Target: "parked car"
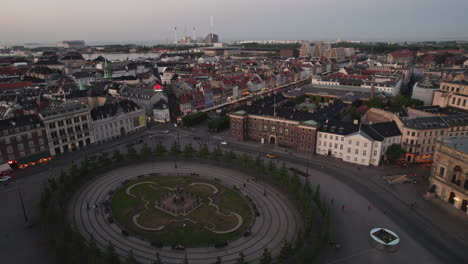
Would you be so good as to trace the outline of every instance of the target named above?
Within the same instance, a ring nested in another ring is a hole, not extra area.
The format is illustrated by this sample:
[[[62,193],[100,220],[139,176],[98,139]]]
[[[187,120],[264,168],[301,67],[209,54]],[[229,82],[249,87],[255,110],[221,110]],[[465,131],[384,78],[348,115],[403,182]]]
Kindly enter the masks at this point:
[[[122,235],[127,236],[129,236],[129,234],[126,230],[122,229],[121,231]]]
[[[135,144],[140,144],[144,142],[142,139],[138,139],[140,140],[136,140]]]
[[[198,140],[202,139],[198,136],[193,137],[194,140]]]
[[[221,145],[225,145],[229,144],[225,141],[220,142]]]
[[[9,176],[1,176],[0,179],[0,184],[2,184],[7,185],[8,183],[11,179],[11,177]]]
[[[186,248],[182,245],[178,244],[174,244],[173,246],[172,244],[172,249],[175,250],[183,250]]]
[[[251,234],[251,232],[249,228],[248,230],[247,230],[242,234],[245,236],[250,236]]]
[[[236,190],[240,190],[240,187],[236,185],[233,185],[233,188]]]

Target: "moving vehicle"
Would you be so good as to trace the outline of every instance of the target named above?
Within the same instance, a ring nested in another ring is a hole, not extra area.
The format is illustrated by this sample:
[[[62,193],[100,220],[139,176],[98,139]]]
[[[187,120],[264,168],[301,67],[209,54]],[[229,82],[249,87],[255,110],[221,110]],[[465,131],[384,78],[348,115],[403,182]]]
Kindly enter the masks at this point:
[[[165,130],[161,131],[163,134],[168,134],[169,132],[169,130]]]
[[[139,140],[136,140],[135,144],[140,144],[144,142],[142,139],[137,139]]]
[[[229,144],[225,141],[220,142],[221,145],[225,145]]]
[[[233,188],[236,190],[240,190],[240,187],[236,185],[233,185]]]
[[[266,154],[266,157],[271,158],[276,158],[276,155],[272,154]]]
[[[175,250],[183,250],[186,248],[182,245],[178,244],[179,245],[174,244],[173,246],[172,244],[172,249]]]
[[[7,185],[11,178],[10,176],[1,176],[0,179],[0,184],[4,184]]]

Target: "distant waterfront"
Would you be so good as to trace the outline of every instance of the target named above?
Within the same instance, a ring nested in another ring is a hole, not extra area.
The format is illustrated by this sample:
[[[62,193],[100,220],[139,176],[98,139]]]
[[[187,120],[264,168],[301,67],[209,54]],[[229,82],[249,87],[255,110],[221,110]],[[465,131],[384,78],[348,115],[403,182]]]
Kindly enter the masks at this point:
[[[107,59],[110,60],[119,60],[123,61],[128,59],[129,60],[136,60],[140,58],[159,58],[160,54],[161,53],[96,53],[88,54],[82,53],[83,57],[87,60],[92,60],[100,56],[102,56]]]

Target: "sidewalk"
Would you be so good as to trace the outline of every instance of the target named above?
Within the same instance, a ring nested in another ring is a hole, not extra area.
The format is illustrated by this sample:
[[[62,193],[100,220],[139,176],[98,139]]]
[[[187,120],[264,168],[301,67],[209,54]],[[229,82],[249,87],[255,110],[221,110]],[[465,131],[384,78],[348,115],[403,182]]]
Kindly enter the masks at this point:
[[[301,165],[304,172],[307,162],[310,169],[319,171],[335,179],[353,189],[368,200],[371,205],[387,213],[398,224],[408,232],[421,244],[426,246],[444,257],[451,257],[449,252],[458,253],[453,255],[463,256],[462,251],[468,247],[468,216],[462,212],[437,199],[428,201],[422,198],[429,186],[427,181],[430,171],[429,167],[416,165],[410,168],[404,168],[394,165],[384,165],[384,167],[364,167],[342,161],[338,159],[319,155],[300,153],[293,150],[271,145],[252,142],[239,142],[230,140],[226,148],[237,148],[250,149],[252,156],[259,152],[263,156],[267,153],[275,154],[280,159],[293,162]],[[418,184],[394,184],[391,188],[382,178],[381,176],[405,174],[416,180]],[[336,186],[322,186],[330,192],[334,191]],[[311,183],[316,176],[313,172],[310,177]],[[413,209],[409,206],[413,203],[417,203]]]

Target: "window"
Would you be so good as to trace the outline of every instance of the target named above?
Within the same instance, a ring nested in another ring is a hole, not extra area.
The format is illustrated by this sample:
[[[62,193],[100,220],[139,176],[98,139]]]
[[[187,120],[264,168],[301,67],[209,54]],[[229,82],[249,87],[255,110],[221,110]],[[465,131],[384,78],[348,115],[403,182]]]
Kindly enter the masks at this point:
[[[336,143],[335,142],[334,148],[337,149],[338,148],[338,144]]]
[[[359,151],[357,148],[355,151],[356,156],[357,154],[358,156]]]
[[[351,153],[351,148],[348,148],[347,151],[347,153]]]
[[[377,151],[375,149],[374,151],[374,156],[378,155],[377,154]]]
[[[356,141],[356,146],[359,146],[360,144],[360,142],[358,141]]]
[[[13,147],[10,145],[8,145],[7,148],[7,153],[9,154],[13,153]]]
[[[288,135],[289,131],[288,129],[285,129],[285,135]]]
[[[343,150],[343,144],[340,144],[340,150]]]
[[[321,141],[318,141],[317,145],[318,143],[318,146],[321,146]]]
[[[61,119],[61,121],[58,121],[58,126],[61,127],[65,124],[64,123]]]
[[[364,143],[364,147],[367,148],[367,143]]]
[[[327,134],[324,134],[324,138],[327,138]]]
[[[442,177],[443,179],[445,172],[445,168],[441,166],[439,169],[439,177]]]
[[[352,144],[352,140],[349,140],[348,143],[350,146]]]
[[[363,156],[366,156],[366,150],[363,150]]]
[[[271,132],[274,133],[275,133],[276,128],[274,127],[276,126],[271,126]]]
[[[411,136],[415,136],[415,132],[413,132],[412,131]]]

